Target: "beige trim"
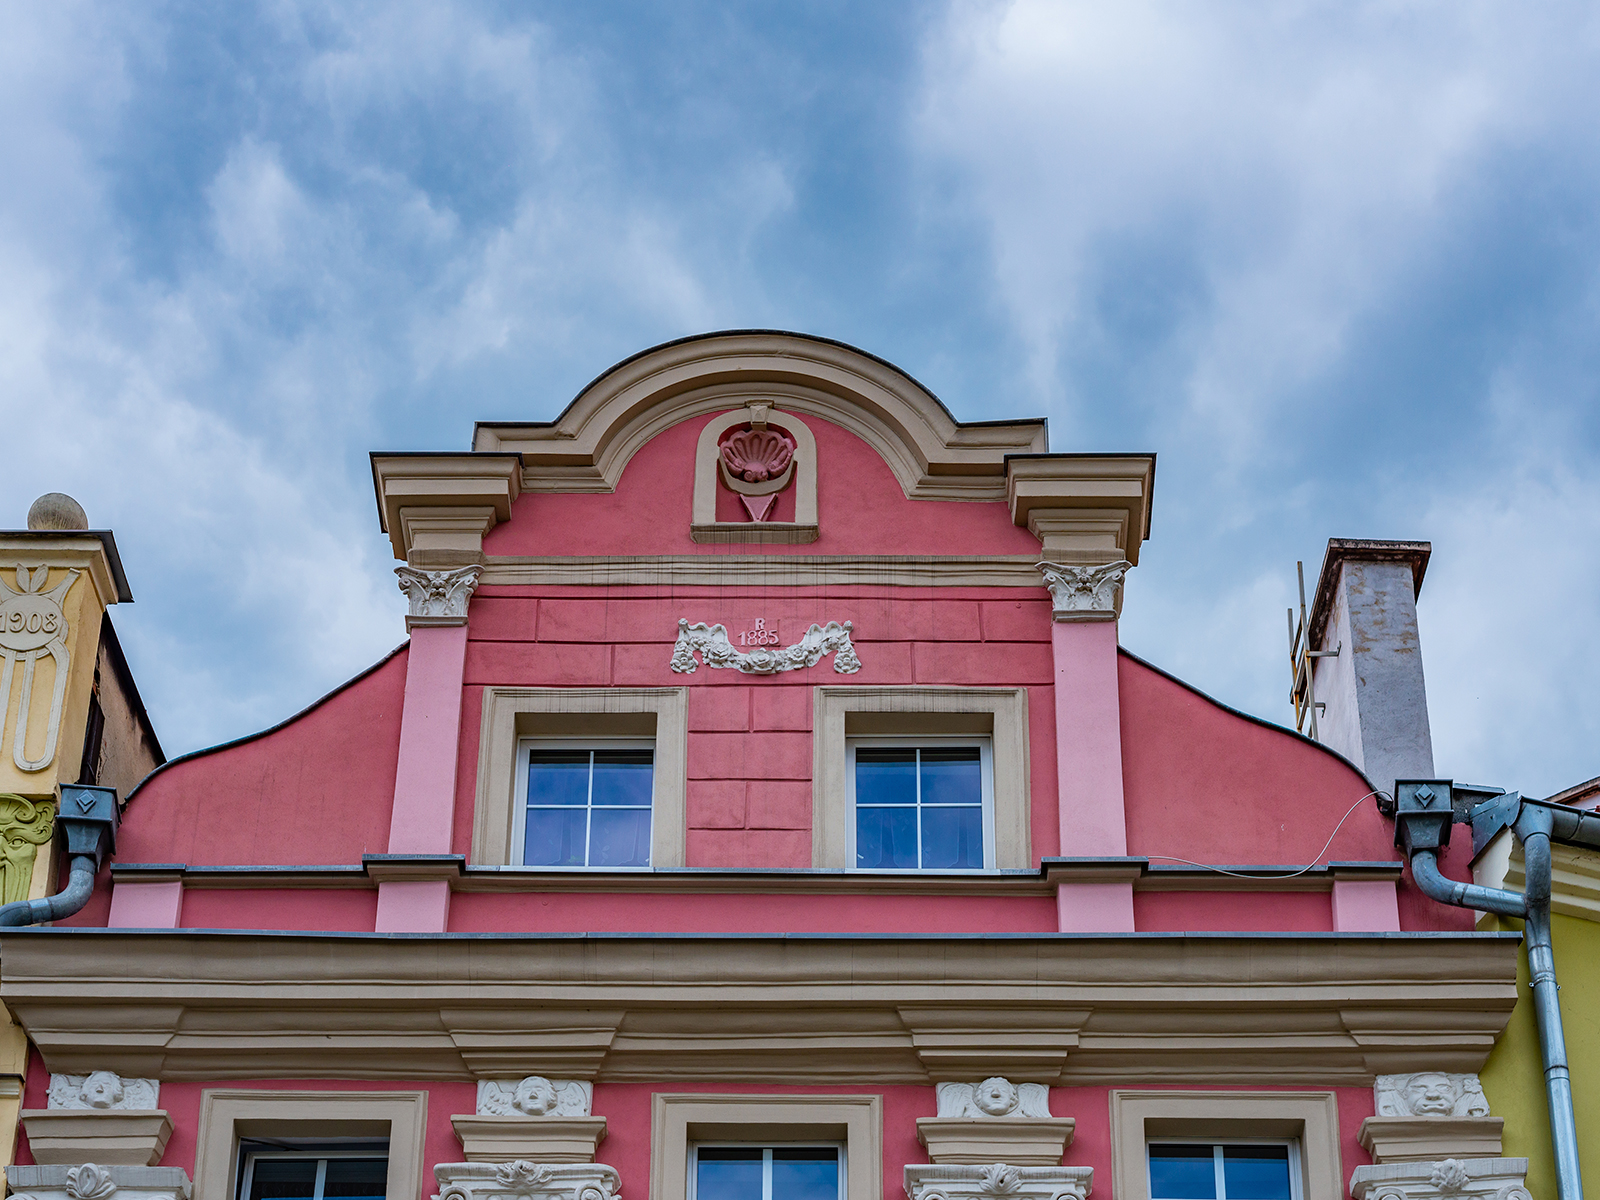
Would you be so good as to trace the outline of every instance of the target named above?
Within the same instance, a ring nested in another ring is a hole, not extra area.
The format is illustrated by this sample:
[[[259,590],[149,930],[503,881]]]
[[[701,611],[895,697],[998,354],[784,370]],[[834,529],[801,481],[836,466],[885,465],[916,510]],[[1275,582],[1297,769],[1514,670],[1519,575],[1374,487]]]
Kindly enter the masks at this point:
[[[452,1116],[451,1122],[467,1162],[507,1163],[520,1159],[537,1162],[592,1163],[599,1143],[606,1135],[606,1118],[599,1116],[567,1117],[526,1117],[522,1116],[458,1114]]]
[[[715,515],[719,466],[718,440],[727,430],[751,420],[749,409],[741,408],[712,419],[701,432],[696,448],[692,516],[692,530],[696,542],[809,542],[817,539],[817,477],[818,453],[815,438],[808,426],[795,414],[774,410],[771,421],[792,433],[797,444],[794,465],[795,517],[793,522],[718,522]]]
[[[1047,437],[1043,421],[959,425],[939,402],[900,370],[850,347],[779,332],[729,333],[657,347],[618,366],[586,388],[553,423],[478,425],[473,449],[521,452],[525,465],[523,488],[529,491],[612,491],[630,457],[657,433],[693,416],[759,402],[833,422],[862,438],[884,457],[908,498],[998,500],[1005,498],[1005,455],[1046,451]]]
[[[487,558],[478,584],[482,586],[707,586],[816,587],[821,586],[994,587],[1027,588],[1045,593],[1034,555],[986,556],[901,556],[778,555],[754,551],[660,556],[563,557],[508,556]]]
[[[1074,1139],[1075,1118],[1009,1116],[1004,1119],[944,1117],[918,1118],[916,1124],[918,1141],[927,1148],[930,1162],[936,1164],[978,1165],[1001,1162],[1014,1166],[1061,1166],[1066,1146]]]
[[[398,941],[385,935],[96,930],[8,930],[0,947],[0,978],[9,1006],[52,1072],[79,1074],[98,1069],[171,1081],[271,1077],[440,1079],[545,1077],[640,1081],[669,1078],[824,1085],[914,1083],[987,1076],[1087,1085],[1165,1082],[1211,1085],[1317,1078],[1333,1086],[1370,1086],[1376,1073],[1480,1070],[1516,1003],[1516,934],[1255,935],[712,936],[448,935]]]
[[[423,1183],[427,1096],[426,1091],[346,1091],[206,1088],[202,1093],[196,1144],[194,1200],[232,1200],[237,1189],[236,1179],[240,1136],[288,1137],[301,1136],[388,1136],[389,1144],[386,1196],[408,1200],[419,1195]]]
[[[520,493],[521,472],[518,460],[512,455],[428,454],[373,454],[371,464],[382,530],[389,535],[394,557],[419,568],[438,569],[480,562],[483,535],[498,522],[509,521],[511,506]]]
[[[1374,1164],[1429,1161],[1450,1158],[1499,1158],[1503,1152],[1503,1118],[1490,1116],[1472,1117],[1409,1116],[1405,1117],[1372,1116],[1364,1119],[1358,1133],[1358,1142],[1372,1155]]]
[[[1041,538],[1044,557],[1059,563],[1098,564],[1123,558],[1137,566],[1142,541],[1148,539],[1155,456],[1142,454],[1096,455],[1050,455],[1014,457],[1007,462],[1006,496],[1015,522]]]
[[[484,689],[471,856],[474,865],[506,865],[510,862],[518,739],[531,736],[652,736],[655,740],[654,794],[652,820],[652,865],[657,868],[681,867],[685,860],[686,824],[687,694],[686,688],[524,688],[490,687]]]
[[[1552,844],[1551,910],[1556,913],[1600,923],[1600,853],[1576,847]],[[1498,846],[1494,843],[1479,860],[1474,872],[1475,878],[1486,886],[1504,888],[1521,893],[1526,885],[1523,847],[1507,829],[1499,837],[1505,840]]]
[[[849,809],[845,744],[847,736],[984,733],[991,736],[994,783],[995,864],[999,869],[1032,867],[1030,843],[1030,799],[1027,688],[977,688],[845,686],[813,688],[813,867],[828,869],[849,869]]]
[[[108,1165],[154,1166],[160,1161],[174,1127],[166,1110],[108,1110],[34,1109],[19,1113],[36,1164],[74,1166],[87,1162]]]
[[[1148,1138],[1166,1136],[1218,1138],[1254,1136],[1296,1138],[1300,1143],[1303,1200],[1343,1200],[1344,1192],[1340,1158],[1337,1098],[1333,1091],[1155,1091],[1112,1089],[1110,1093],[1111,1133],[1114,1160],[1112,1185],[1118,1200],[1150,1200],[1145,1150]]]
[[[688,1180],[688,1148],[691,1142],[703,1140],[769,1141],[810,1139],[843,1141],[846,1147],[845,1200],[878,1200],[882,1195],[882,1098],[876,1095],[763,1095],[757,1094],[657,1093],[652,1096],[650,1199],[655,1200],[685,1200]]]

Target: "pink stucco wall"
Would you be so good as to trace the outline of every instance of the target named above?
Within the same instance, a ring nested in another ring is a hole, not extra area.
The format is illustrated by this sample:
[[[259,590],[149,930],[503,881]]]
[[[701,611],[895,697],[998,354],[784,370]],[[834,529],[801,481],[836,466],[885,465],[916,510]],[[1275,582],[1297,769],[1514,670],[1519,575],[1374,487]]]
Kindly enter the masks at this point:
[[[193,865],[346,864],[359,862],[363,853],[383,853],[388,841],[408,654],[403,650],[276,731],[245,742],[169,764],[132,793],[117,837],[120,862],[175,862]]]

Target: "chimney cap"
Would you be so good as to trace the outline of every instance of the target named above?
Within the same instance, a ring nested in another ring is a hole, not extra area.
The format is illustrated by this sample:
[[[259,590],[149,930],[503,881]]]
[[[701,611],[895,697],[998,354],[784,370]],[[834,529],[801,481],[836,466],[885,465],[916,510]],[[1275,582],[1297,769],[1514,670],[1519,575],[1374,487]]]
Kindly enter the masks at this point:
[[[1345,561],[1364,562],[1394,562],[1409,563],[1412,573],[1414,596],[1419,595],[1431,551],[1431,542],[1361,539],[1330,538],[1316,588],[1309,624],[1309,644],[1313,647],[1320,647],[1333,606],[1335,581],[1340,567]]]
[[[37,531],[86,531],[89,527],[88,519],[84,509],[73,497],[61,492],[49,492],[36,499],[30,507],[27,516],[27,529]]]

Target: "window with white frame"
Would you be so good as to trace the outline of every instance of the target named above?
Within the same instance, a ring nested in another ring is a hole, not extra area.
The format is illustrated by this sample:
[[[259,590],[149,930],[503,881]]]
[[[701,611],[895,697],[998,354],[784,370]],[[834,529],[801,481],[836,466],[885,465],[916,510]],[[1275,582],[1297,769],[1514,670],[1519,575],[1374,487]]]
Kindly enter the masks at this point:
[[[1245,1140],[1222,1142],[1152,1140],[1148,1144],[1149,1197],[1153,1200],[1300,1200],[1298,1184],[1301,1177],[1297,1143],[1292,1140]]]
[[[691,1148],[688,1200],[844,1200],[844,1148],[838,1144],[715,1145],[705,1144]]]
[[[650,868],[655,772],[654,744],[650,739],[609,739],[577,741],[549,739],[525,739],[519,744],[517,801],[513,831],[514,861],[529,866],[611,868]]]
[[[274,1140],[241,1139],[238,1200],[385,1200],[388,1171],[387,1142],[321,1145],[288,1143]]]
[[[989,737],[946,738],[864,737],[847,740],[847,784],[851,815],[851,863],[861,870],[983,870],[995,866],[992,755]]]

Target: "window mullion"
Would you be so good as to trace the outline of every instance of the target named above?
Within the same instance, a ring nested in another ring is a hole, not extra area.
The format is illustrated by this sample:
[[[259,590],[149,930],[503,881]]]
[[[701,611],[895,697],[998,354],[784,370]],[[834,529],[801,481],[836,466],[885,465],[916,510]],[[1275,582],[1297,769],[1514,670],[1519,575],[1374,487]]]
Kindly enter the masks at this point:
[[[1224,1162],[1224,1146],[1218,1143],[1214,1148],[1214,1183],[1217,1200],[1227,1200],[1226,1193],[1226,1180]]]
[[[590,846],[592,830],[593,798],[593,781],[595,766],[596,751],[592,749],[589,752],[589,767],[587,781],[585,819],[585,841],[583,863],[585,867],[590,866]]]
[[[916,815],[915,823],[916,855],[917,866],[919,870],[923,868],[922,853],[922,800],[921,747],[914,750],[915,758],[914,770],[915,778],[915,793]]]
[[[764,1148],[763,1156],[762,1200],[773,1200],[773,1152],[771,1148]]]
[[[327,1159],[318,1159],[313,1194],[313,1200],[323,1200],[325,1190],[327,1163]]]

